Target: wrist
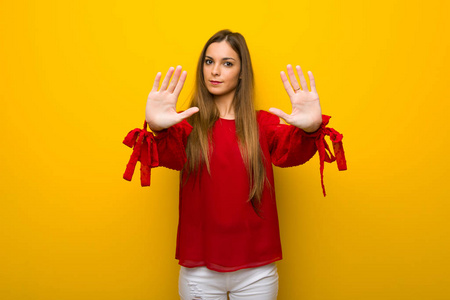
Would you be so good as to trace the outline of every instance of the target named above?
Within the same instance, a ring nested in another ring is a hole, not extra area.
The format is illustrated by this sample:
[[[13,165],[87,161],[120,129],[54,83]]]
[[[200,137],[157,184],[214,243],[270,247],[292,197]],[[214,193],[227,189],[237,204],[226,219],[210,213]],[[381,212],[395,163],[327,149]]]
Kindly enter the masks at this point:
[[[303,128],[301,129],[307,133],[313,133],[320,129],[321,123],[317,123],[319,124],[316,124],[306,128]]]
[[[164,130],[165,128],[162,127],[157,125],[157,124],[154,123],[156,122],[151,122],[147,117],[146,120],[148,127],[152,132],[156,132]]]

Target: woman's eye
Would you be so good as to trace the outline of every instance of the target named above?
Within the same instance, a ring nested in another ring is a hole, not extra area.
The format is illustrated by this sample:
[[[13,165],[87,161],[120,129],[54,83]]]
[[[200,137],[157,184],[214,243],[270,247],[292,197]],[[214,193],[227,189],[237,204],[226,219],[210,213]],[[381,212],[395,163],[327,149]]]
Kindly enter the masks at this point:
[[[208,59],[206,59],[205,62],[205,64],[210,65],[208,64],[212,64],[212,60]]]
[[[226,62],[224,63],[225,65],[226,66],[230,67],[233,66],[233,63],[229,62]]]

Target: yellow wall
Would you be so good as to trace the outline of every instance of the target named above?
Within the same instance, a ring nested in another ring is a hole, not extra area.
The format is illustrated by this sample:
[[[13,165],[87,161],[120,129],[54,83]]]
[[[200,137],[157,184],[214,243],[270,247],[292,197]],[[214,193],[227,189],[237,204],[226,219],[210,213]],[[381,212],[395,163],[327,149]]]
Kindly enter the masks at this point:
[[[186,1],[0,1],[0,100],[1,167],[0,178],[0,299],[66,300],[77,299],[177,299],[178,264],[174,257],[177,220],[177,173],[166,169],[154,169],[151,188],[140,188],[138,173],[131,183],[121,179],[131,151],[121,143],[128,130],[142,126],[146,99],[156,73],[180,64],[188,71],[188,81],[181,95],[180,109],[185,108],[193,82],[196,60],[206,39],[220,29],[226,28],[243,33],[250,47],[256,74],[258,108],[278,107],[289,111],[289,101],[278,74],[290,62],[314,73],[324,113],[332,115],[331,126],[343,133],[349,171],[338,172],[336,165],[326,165],[325,180],[328,197],[321,196],[318,157],[302,167],[275,170],[284,258],[279,264],[280,282],[279,299],[338,300],[405,299],[450,300],[449,198],[448,169],[450,165],[448,114],[449,88],[449,6],[446,1],[324,1],[237,1],[193,3]]]

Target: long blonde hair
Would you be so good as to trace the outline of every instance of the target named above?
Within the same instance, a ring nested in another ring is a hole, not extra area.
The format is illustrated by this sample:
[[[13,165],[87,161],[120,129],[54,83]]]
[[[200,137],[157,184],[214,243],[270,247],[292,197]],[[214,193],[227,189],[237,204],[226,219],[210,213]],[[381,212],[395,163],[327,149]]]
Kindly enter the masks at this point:
[[[232,103],[235,114],[236,131],[240,150],[248,175],[250,190],[248,198],[257,213],[266,179],[263,156],[259,142],[259,133],[254,104],[254,83],[253,70],[249,51],[244,37],[240,33],[222,30],[212,36],[205,45],[198,60],[194,94],[191,100],[191,106],[199,107],[199,112],[191,116],[187,121],[194,127],[188,139],[186,148],[187,162],[183,170],[189,176],[198,172],[201,166],[205,164],[209,174],[210,172],[211,136],[213,124],[218,120],[220,115],[213,99],[213,95],[208,90],[204,81],[203,66],[207,49],[210,44],[217,42],[226,41],[239,56],[241,63],[240,79],[238,83]]]

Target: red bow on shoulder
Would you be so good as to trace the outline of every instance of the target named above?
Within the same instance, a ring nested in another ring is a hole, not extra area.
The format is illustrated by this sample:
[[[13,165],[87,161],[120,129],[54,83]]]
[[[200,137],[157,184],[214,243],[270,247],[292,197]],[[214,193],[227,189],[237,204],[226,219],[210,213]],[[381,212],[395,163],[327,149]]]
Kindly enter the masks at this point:
[[[321,183],[324,196],[326,195],[323,179],[324,162],[332,163],[336,160],[339,171],[347,170],[345,155],[342,142],[343,135],[338,132],[332,128],[325,127],[331,117],[324,115],[323,120],[322,129],[320,134],[316,140],[316,145],[319,153],[320,165]],[[325,140],[325,135],[328,135],[333,145],[335,155],[334,157],[328,145]]]
[[[147,131],[147,122],[144,122],[144,126],[143,129],[136,128],[128,133],[123,142],[124,144],[133,149],[132,153],[123,176],[125,180],[131,181],[137,161],[141,161],[141,186],[150,186],[150,182],[151,168],[159,166],[159,161],[156,143],[153,133]]]

